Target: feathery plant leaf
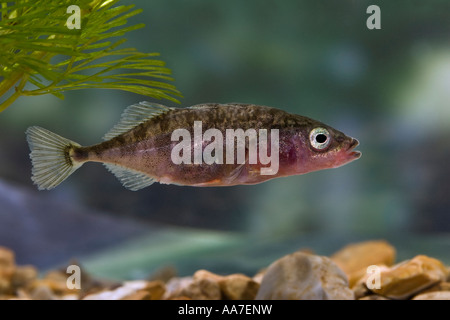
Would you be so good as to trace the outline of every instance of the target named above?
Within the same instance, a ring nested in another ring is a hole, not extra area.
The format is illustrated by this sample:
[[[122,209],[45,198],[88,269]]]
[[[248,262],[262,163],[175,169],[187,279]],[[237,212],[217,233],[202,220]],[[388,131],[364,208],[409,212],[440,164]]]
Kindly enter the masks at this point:
[[[172,81],[170,70],[164,66],[164,62],[155,58],[158,53],[141,53],[133,48],[118,49],[125,39],[113,40],[114,37],[120,37],[130,31],[143,27],[143,24],[127,26],[127,19],[141,12],[141,10],[133,10],[134,5],[126,5],[115,6],[119,0],[20,0],[13,2],[0,2],[0,98],[9,93],[11,94],[0,104],[0,112],[4,110],[21,95],[31,96],[49,93],[63,99],[63,91],[92,88],[124,90],[159,99],[167,99],[178,103],[177,97],[182,97],[174,85],[159,80]],[[80,7],[80,28],[69,29],[68,20],[74,12],[67,10],[72,4]],[[27,83],[31,84],[35,88],[25,89]]]

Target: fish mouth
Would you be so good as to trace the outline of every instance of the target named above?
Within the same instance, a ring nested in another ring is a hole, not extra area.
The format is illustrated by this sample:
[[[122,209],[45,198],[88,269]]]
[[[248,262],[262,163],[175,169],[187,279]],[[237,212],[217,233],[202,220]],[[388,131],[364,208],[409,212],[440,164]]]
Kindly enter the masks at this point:
[[[359,141],[357,139],[351,138],[352,139],[347,150],[349,156],[354,157],[352,158],[357,159],[361,157],[362,153],[359,151],[353,151],[353,149],[357,147],[359,145]]]

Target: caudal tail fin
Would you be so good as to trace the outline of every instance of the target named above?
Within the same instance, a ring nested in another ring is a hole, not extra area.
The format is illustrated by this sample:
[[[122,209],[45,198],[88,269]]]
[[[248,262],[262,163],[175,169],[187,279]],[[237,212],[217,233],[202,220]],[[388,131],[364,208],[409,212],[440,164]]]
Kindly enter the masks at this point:
[[[52,132],[37,126],[34,126],[27,129],[26,133],[29,146],[31,151],[30,156],[32,163],[32,180],[37,185],[39,190],[51,189],[57,186],[82,165],[82,163],[74,161],[71,155],[71,151],[76,147],[80,147],[80,145],[72,141],[62,137]]]

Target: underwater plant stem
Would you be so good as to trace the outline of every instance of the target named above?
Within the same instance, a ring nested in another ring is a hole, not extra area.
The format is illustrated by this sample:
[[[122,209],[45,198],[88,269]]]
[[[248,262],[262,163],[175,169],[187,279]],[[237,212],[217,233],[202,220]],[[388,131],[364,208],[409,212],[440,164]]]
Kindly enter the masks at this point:
[[[4,79],[4,80],[0,82],[0,97],[7,93],[14,85],[16,83],[22,78],[23,74],[24,73],[19,73],[17,76],[13,77],[10,78],[12,79]]]
[[[19,80],[21,81],[12,95],[2,103],[0,105],[0,113],[6,109],[18,98],[22,95],[24,95],[23,89],[30,75],[28,73],[29,69],[26,67],[25,71],[17,73],[17,75],[11,77],[11,79],[4,79],[0,84],[0,97],[4,96]],[[52,56],[48,56],[45,52],[43,52],[36,56],[37,59],[44,60],[49,61]],[[46,54],[48,57],[46,59]]]
[[[20,97],[21,93],[17,91],[12,95],[0,105],[0,112],[2,112],[10,106],[16,99]]]
[[[7,81],[6,84],[1,84],[0,87],[0,96],[3,96],[10,88],[14,86],[15,83],[21,79],[19,85],[15,88],[15,92],[1,104],[0,105],[0,112],[2,112],[6,109],[18,98],[22,95],[22,90],[24,87],[29,77],[29,75],[20,74],[20,75],[16,77],[13,79]]]

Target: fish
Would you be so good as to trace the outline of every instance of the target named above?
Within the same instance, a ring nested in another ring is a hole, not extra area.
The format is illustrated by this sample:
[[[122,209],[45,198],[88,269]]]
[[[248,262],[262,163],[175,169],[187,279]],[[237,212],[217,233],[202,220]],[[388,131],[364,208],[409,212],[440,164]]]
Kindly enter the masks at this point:
[[[86,162],[98,162],[104,164],[128,190],[136,191],[151,185],[155,182],[187,186],[208,187],[258,184],[275,178],[303,174],[319,170],[339,167],[361,157],[361,152],[353,150],[360,144],[357,140],[319,121],[272,107],[241,103],[204,103],[185,108],[176,108],[144,101],[127,107],[118,122],[103,138],[103,142],[90,146],[84,146],[38,126],[29,127],[26,132],[32,166],[32,180],[39,190],[50,190],[57,186]]]

